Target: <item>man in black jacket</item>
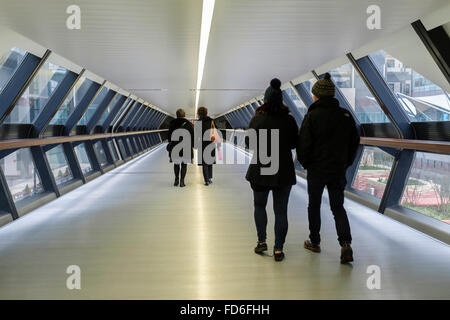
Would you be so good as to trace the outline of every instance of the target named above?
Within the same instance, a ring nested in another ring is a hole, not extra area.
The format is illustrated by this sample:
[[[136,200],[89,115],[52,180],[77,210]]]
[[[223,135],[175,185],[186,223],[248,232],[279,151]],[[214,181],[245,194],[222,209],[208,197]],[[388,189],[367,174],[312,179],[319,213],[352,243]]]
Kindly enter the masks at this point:
[[[354,161],[359,143],[359,137],[354,120],[349,111],[340,107],[338,101],[334,98],[335,87],[328,72],[323,79],[317,81],[312,88],[315,102],[310,106],[301,126],[297,148],[297,156],[299,161],[307,171],[308,192],[309,198],[308,212],[310,235],[310,240],[306,240],[304,244],[305,248],[315,252],[320,252],[320,228],[321,224],[320,211],[323,190],[326,186],[328,190],[331,210],[334,216],[339,242],[341,246],[341,263],[353,262],[353,253],[350,245],[352,240],[349,222],[344,206],[344,190],[347,182],[345,176],[347,169]]]
[[[194,135],[194,128],[191,122],[185,118],[185,111],[181,108],[176,111],[177,118],[171,121],[169,125],[167,151],[169,152],[169,156],[170,162],[174,162],[174,167],[175,179],[174,186],[185,187],[185,178],[187,171],[187,164],[192,163],[193,157]],[[173,150],[175,146],[182,142],[187,143],[183,141],[183,137],[180,138],[181,142],[177,139],[176,141],[172,140],[172,135],[174,131],[182,129],[189,133],[190,140],[188,145],[189,149],[185,151],[190,151],[190,155],[184,153],[182,149],[178,154],[173,154]],[[181,170],[181,181],[180,178],[180,168]]]

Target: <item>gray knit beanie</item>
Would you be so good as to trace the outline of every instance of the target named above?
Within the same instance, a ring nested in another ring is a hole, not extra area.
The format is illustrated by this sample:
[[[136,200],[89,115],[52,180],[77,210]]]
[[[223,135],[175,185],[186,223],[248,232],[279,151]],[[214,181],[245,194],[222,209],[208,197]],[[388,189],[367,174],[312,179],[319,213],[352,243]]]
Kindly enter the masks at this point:
[[[318,80],[313,86],[311,91],[317,98],[334,97],[335,93],[335,86],[333,82],[331,81],[331,77],[329,73],[326,73],[323,79]]]

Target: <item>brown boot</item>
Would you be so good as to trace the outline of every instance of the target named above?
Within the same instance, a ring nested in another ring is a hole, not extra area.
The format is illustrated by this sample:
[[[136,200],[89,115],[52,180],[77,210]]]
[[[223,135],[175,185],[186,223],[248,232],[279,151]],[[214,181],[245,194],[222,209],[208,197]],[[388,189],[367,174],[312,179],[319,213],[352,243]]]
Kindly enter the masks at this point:
[[[318,252],[317,253],[321,252],[321,249],[319,244],[315,244],[310,241],[311,240],[306,240],[304,243],[304,248],[305,248],[314,252]]]
[[[343,243],[342,246],[341,251],[341,255],[340,259],[342,264],[343,264],[354,261],[353,260],[353,252],[351,247],[349,243]]]

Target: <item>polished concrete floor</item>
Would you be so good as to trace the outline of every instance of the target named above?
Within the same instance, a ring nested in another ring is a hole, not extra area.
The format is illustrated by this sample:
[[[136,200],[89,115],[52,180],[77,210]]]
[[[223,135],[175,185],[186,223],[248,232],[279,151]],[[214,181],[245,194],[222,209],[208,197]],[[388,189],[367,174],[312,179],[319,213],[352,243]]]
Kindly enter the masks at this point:
[[[186,188],[172,187],[173,173],[163,146],[112,171],[11,223],[0,229],[0,299],[300,299],[450,299],[450,247],[402,224],[349,200],[346,201],[354,240],[355,263],[341,266],[334,224],[325,195],[323,208],[322,253],[316,254],[305,250],[301,245],[308,234],[306,208],[305,182],[301,179],[291,193],[289,209],[289,231],[285,248],[286,259],[278,264],[269,255],[259,256],[252,252],[257,238],[253,218],[251,189],[244,178],[247,165],[215,165],[214,170],[214,184],[207,187],[202,184],[201,168],[189,165]],[[81,290],[68,290],[66,285],[68,265],[78,265],[81,269]],[[373,265],[380,267],[381,288],[371,290],[367,287],[368,267]],[[269,201],[269,244],[273,245],[273,212]],[[228,146],[226,151],[241,153]]]

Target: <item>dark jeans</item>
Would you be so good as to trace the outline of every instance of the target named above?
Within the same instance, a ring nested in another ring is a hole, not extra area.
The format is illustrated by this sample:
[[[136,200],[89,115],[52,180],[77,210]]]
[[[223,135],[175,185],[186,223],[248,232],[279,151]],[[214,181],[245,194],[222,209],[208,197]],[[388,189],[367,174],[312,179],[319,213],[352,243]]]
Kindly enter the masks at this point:
[[[174,171],[176,179],[179,179],[180,169],[181,166],[181,181],[184,181],[185,175],[186,177],[187,168],[187,164],[183,163],[179,164],[174,164]]]
[[[341,245],[344,243],[350,243],[352,242],[350,227],[347,215],[343,205],[344,203],[344,190],[347,182],[345,176],[338,178],[326,178],[309,175],[307,177],[309,201],[308,210],[310,237],[311,242],[315,244],[320,244],[320,231],[321,223],[320,210],[323,191],[326,185],[328,191],[331,210],[334,216],[336,228],[338,236],[338,240]]]
[[[205,182],[206,182],[211,179],[212,179],[213,173],[213,165],[209,165],[203,164],[202,167],[203,175]]]
[[[283,250],[283,247],[288,229],[288,221],[287,214],[288,202],[291,189],[291,185],[287,187],[272,189],[273,199],[273,205],[275,216],[275,241],[274,250]],[[266,207],[269,191],[253,191],[254,197],[254,216],[259,242],[266,242],[266,234],[267,218]]]

